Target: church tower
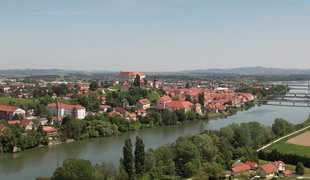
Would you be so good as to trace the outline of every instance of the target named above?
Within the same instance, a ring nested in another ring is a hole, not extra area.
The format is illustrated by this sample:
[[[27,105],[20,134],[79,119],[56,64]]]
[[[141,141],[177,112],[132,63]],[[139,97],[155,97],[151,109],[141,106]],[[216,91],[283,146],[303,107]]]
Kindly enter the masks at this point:
[[[158,90],[159,86],[159,84],[156,74],[153,82],[153,87],[157,88]]]

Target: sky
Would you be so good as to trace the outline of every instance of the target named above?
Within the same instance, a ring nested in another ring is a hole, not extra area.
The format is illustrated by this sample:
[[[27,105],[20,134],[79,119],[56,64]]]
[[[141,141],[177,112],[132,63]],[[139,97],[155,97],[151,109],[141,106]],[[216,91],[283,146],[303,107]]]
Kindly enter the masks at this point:
[[[153,0],[77,0],[71,1],[55,0],[51,1],[31,0],[0,0],[0,69],[50,69],[54,68],[70,70],[98,70],[121,71],[174,71],[215,68],[229,68],[263,66],[261,67],[310,69],[310,0],[263,0],[257,1],[241,0]]]

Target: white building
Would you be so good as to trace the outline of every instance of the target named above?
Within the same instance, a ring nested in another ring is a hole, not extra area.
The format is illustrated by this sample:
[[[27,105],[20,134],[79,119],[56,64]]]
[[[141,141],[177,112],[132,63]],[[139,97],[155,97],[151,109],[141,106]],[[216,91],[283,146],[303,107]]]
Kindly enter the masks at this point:
[[[129,82],[133,82],[137,74],[140,76],[140,80],[146,77],[145,74],[144,74],[140,72],[121,72],[119,75],[119,82],[122,83],[126,81]]]
[[[71,115],[74,113],[72,112],[74,108],[76,109],[75,116],[76,118],[80,119],[84,119],[86,115],[86,108],[80,105],[70,105],[59,103],[58,107],[57,109],[57,105],[56,103],[52,103],[46,106],[47,110],[49,110],[52,114],[54,116],[62,117],[67,115]],[[58,109],[58,112],[57,110]]]

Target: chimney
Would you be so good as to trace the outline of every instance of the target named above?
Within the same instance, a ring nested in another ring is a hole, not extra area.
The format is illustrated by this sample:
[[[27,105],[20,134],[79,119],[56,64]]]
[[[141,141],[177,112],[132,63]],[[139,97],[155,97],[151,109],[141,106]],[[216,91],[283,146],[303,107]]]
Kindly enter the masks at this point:
[[[56,114],[58,119],[60,117],[59,110],[59,101],[57,101],[56,108],[57,112],[58,113]]]

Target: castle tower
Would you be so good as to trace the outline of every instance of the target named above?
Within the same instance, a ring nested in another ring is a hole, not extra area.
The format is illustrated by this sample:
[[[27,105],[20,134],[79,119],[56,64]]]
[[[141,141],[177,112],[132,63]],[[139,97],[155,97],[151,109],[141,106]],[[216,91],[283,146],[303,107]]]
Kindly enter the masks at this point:
[[[157,88],[158,90],[159,86],[159,84],[156,74],[153,82],[153,87]]]

